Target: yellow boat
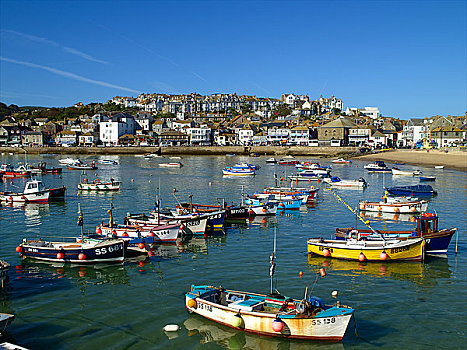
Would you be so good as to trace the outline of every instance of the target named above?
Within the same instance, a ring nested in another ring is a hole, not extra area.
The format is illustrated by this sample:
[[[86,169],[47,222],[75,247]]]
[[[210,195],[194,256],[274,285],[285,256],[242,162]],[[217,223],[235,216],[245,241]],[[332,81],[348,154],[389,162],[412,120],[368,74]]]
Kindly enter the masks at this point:
[[[321,238],[314,238],[307,241],[307,249],[309,254],[312,253],[321,256],[339,259],[365,261],[422,261],[424,256],[424,238],[411,239],[403,241],[395,239],[391,240],[372,241],[358,240],[353,239],[345,240],[325,240]]]

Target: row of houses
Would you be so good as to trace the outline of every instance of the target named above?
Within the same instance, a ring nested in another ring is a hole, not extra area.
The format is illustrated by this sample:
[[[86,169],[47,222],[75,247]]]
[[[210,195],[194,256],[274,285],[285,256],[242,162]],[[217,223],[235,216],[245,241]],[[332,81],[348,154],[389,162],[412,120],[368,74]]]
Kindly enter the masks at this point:
[[[103,146],[136,145],[143,146],[158,145],[163,146],[194,145],[245,145],[329,146],[416,147],[431,145],[442,147],[462,144],[466,139],[466,117],[444,117],[440,116],[422,119],[411,119],[405,123],[396,119],[355,114],[348,116],[330,115],[328,119],[313,120],[291,115],[280,119],[266,120],[254,114],[239,115],[231,119],[214,122],[210,120],[198,120],[194,118],[182,119],[176,117],[156,118],[151,113],[139,113],[132,115],[127,113],[109,114],[99,113],[90,117],[85,115],[72,121],[53,122],[43,118],[18,121],[8,118],[0,122],[0,146],[23,146],[32,147],[49,145],[90,147],[99,145]]]

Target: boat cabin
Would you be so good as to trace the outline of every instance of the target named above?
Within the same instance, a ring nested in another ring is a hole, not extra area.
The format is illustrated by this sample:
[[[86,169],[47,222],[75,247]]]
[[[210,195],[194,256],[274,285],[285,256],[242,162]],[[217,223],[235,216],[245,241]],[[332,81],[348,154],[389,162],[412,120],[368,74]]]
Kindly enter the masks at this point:
[[[424,235],[439,231],[438,230],[438,216],[434,213],[422,213],[418,219],[417,222],[417,234],[420,235]]]
[[[24,194],[31,193],[35,193],[40,192],[46,190],[45,185],[41,182],[43,181],[34,180],[32,181],[28,181],[25,186],[24,193]]]

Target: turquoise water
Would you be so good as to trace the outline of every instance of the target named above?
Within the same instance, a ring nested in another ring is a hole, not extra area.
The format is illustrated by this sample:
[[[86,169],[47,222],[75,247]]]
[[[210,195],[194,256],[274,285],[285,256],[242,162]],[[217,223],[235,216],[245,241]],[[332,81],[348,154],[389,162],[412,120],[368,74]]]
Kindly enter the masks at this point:
[[[11,264],[9,285],[1,293],[1,311],[17,315],[2,339],[33,349],[217,349],[298,349],[314,347],[349,348],[460,348],[465,346],[467,326],[465,311],[467,230],[467,175],[462,172],[421,167],[403,166],[407,169],[421,169],[425,175],[437,176],[432,186],[440,193],[428,206],[440,215],[440,228],[457,227],[459,231],[458,254],[454,235],[447,257],[428,260],[424,263],[400,263],[394,264],[346,262],[306,256],[306,239],[315,236],[331,237],[336,227],[355,226],[355,216],[319,184],[319,199],[313,207],[267,219],[261,218],[241,227],[226,228],[225,234],[204,239],[194,239],[176,245],[160,246],[156,256],[141,262],[130,262],[116,266],[72,267],[21,261],[15,249],[23,237],[52,236],[71,236],[80,232],[76,222],[79,202],[84,213],[85,231],[92,231],[101,220],[109,220],[105,211],[114,205],[114,218],[121,220],[127,212],[148,212],[154,205],[156,195],[160,194],[163,206],[171,206],[193,194],[193,202],[209,203],[223,197],[229,202],[240,202],[241,185],[247,194],[274,184],[273,172],[285,176],[293,172],[293,168],[267,165],[264,157],[185,157],[180,160],[185,166],[180,169],[163,169],[156,166],[162,159],[147,160],[131,156],[107,157],[120,160],[121,166],[99,165],[97,172],[87,172],[91,180],[95,173],[102,179],[112,177],[123,182],[120,193],[77,195],[76,187],[82,174],[77,171],[65,171],[62,176],[46,175],[41,177],[48,187],[64,184],[68,188],[65,202],[59,203],[0,208],[0,257]],[[358,338],[352,321],[342,342],[335,344],[283,340],[247,335],[185,313],[184,294],[194,283],[215,285],[255,292],[269,292],[269,261],[275,230],[277,235],[276,285],[280,293],[301,299],[308,283],[313,282],[320,267],[325,266],[328,273],[314,288],[314,294],[332,302],[331,291],[338,290],[341,303],[355,307]],[[333,175],[351,179],[363,177],[371,184],[366,190],[336,190],[351,207],[356,207],[359,199],[375,200],[381,197],[384,186],[419,183],[416,178],[364,173],[363,162],[355,161],[350,165],[333,165]],[[249,161],[262,166],[254,178],[223,178],[220,169],[237,161]],[[372,227],[389,229],[414,227],[411,221],[396,221],[390,218],[370,218]],[[30,164],[45,160],[49,166],[58,166],[59,156],[28,157]],[[23,187],[24,179],[0,184],[0,189],[16,190]],[[167,324],[178,324],[182,328],[175,334],[167,334],[161,329]],[[25,159],[21,156],[0,156],[0,162],[16,163]]]

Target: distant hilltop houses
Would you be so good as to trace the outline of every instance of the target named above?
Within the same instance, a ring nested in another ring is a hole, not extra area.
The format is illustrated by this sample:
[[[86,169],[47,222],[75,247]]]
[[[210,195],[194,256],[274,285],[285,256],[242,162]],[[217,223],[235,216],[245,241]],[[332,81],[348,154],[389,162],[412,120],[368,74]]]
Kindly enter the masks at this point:
[[[311,99],[308,95],[282,94],[280,99],[232,94],[214,94],[205,96],[195,93],[185,95],[153,94],[141,94],[136,97],[117,96],[104,103],[93,103],[86,105],[80,102],[70,107],[62,108],[21,107],[0,103],[0,146],[29,147],[62,146],[94,147],[129,146],[226,146],[230,145],[251,146],[349,146],[375,148],[392,147],[415,148],[448,147],[466,144],[466,127],[467,113],[463,116],[435,116],[418,119],[401,120],[397,118],[383,116],[377,107],[344,107],[342,100],[334,96]]]

